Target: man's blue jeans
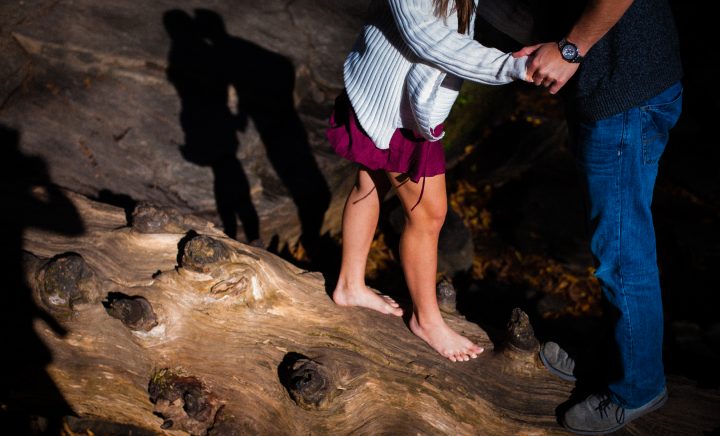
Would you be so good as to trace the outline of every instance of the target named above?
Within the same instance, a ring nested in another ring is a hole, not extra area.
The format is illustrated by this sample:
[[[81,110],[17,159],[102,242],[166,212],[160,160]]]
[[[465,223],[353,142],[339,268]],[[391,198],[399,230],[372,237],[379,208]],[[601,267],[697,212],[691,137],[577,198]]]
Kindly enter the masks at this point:
[[[627,408],[636,408],[645,404],[661,392],[665,384],[662,356],[663,330],[663,315],[651,205],[659,160],[667,143],[669,130],[674,126],[681,112],[682,98],[682,85],[678,82],[658,95],[627,111],[595,122],[570,123],[571,140],[581,174],[586,184],[591,232],[591,249],[597,263],[596,276],[601,283],[606,300],[617,310],[614,337],[618,351],[622,374],[610,381],[609,388],[613,401]]]

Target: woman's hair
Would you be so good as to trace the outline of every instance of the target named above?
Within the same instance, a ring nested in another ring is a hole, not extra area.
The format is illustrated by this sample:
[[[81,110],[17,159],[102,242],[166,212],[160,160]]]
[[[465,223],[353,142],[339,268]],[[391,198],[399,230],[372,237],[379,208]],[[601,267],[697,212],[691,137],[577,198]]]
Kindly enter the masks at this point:
[[[445,18],[450,12],[455,11],[457,12],[458,20],[458,33],[468,33],[471,17],[474,12],[474,6],[475,8],[474,0],[432,0],[435,8],[435,16]],[[449,7],[449,3],[453,3],[451,10]]]

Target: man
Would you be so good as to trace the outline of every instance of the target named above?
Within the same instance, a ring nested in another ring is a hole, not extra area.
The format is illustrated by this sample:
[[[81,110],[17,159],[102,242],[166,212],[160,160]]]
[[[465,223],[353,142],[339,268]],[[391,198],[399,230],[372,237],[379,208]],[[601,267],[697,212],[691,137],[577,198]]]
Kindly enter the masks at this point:
[[[501,5],[495,0],[482,0],[478,12],[499,29],[520,28],[516,11],[529,11],[536,28],[544,26],[550,29],[554,39],[518,50],[516,56],[533,55],[528,64],[528,74],[537,86],[544,86],[553,94],[561,91],[566,103],[570,141],[586,188],[591,226],[591,250],[597,264],[596,272],[606,300],[617,318],[613,331],[620,372],[609,381],[607,391],[594,394],[568,409],[561,417],[561,422],[568,430],[581,434],[597,434],[615,431],[636,418],[661,407],[667,399],[662,359],[663,317],[651,207],[652,196],[660,158],[667,142],[668,134],[680,115],[682,90],[680,80],[682,73],[677,36],[670,8],[666,0],[607,0],[569,1],[519,0]],[[546,343],[541,350],[541,358],[550,371],[566,379],[574,379],[574,360],[555,343]]]

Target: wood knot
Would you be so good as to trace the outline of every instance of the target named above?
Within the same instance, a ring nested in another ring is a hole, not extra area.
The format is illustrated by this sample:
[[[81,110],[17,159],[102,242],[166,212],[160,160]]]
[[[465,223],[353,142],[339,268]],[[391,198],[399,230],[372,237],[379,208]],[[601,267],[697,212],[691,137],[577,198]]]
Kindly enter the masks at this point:
[[[138,331],[149,331],[158,324],[157,318],[149,301],[142,297],[138,296],[128,296],[121,293],[110,293],[103,304],[108,314],[114,318],[118,319],[131,330]]]
[[[285,356],[278,369],[280,381],[287,390],[293,400],[301,407],[308,410],[321,409],[328,405],[332,398],[332,394],[336,390],[331,375],[324,365],[298,353],[292,352]]]
[[[94,273],[79,254],[68,253],[53,258],[40,269],[37,276],[38,290],[42,301],[46,307],[57,312],[71,312],[75,304],[88,302],[92,300],[92,293],[87,285],[94,277]]]
[[[200,229],[205,233],[209,232],[224,236],[221,232],[214,228],[213,224],[201,218],[188,214],[183,214],[180,210],[165,206],[161,207],[148,202],[139,202],[135,207],[129,218],[133,230],[137,232],[146,234],[159,233],[185,233],[192,229]]]
[[[438,284],[436,289],[436,293],[439,306],[441,310],[448,313],[452,313],[456,311],[456,305],[457,293],[451,281],[445,278],[443,278]]]
[[[158,207],[146,202],[140,202],[135,207],[131,215],[132,228],[141,233],[158,233],[165,232],[165,230],[171,221],[171,216],[166,209]]]
[[[519,308],[515,308],[512,312],[510,320],[507,327],[507,341],[506,345],[511,349],[515,351],[519,351],[526,354],[536,354],[539,349],[539,343],[535,336],[534,331],[530,322],[528,315]]]
[[[155,372],[151,377],[148,387],[151,402],[155,404],[153,412],[162,417],[164,420],[161,429],[183,430],[194,435],[205,435],[214,424],[216,416],[222,406],[197,378],[183,374],[179,371],[164,368]]]
[[[190,239],[185,242],[182,248],[182,253],[181,263],[182,267],[197,272],[206,273],[211,271],[214,265],[222,261],[228,261],[231,257],[231,251],[225,244],[218,240],[208,236],[202,235],[190,235]]]
[[[139,202],[136,206],[131,215],[132,228],[138,232],[147,234],[156,233],[181,233],[187,231],[181,224],[181,217],[178,212],[171,209],[160,207],[147,202]]]

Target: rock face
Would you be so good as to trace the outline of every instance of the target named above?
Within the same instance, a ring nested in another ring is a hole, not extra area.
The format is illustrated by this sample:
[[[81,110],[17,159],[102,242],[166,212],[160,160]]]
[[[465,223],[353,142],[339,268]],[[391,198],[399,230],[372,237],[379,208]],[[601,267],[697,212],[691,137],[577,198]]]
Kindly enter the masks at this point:
[[[147,201],[205,217],[241,240],[280,238],[281,242],[294,242],[302,235],[338,230],[339,212],[349,183],[350,165],[332,154],[323,134],[335,97],[342,87],[341,64],[360,26],[367,1],[246,1],[213,5],[212,9],[197,1],[158,1],[142,5],[120,0],[99,3],[91,1],[15,0],[0,4],[0,51],[0,124],[21,132],[20,151],[46,160],[51,181],[65,188],[129,208],[137,201]]]

